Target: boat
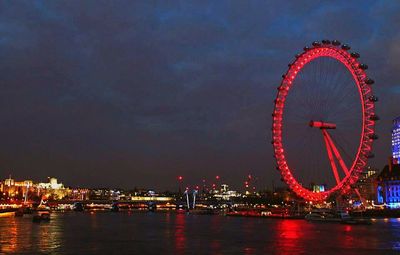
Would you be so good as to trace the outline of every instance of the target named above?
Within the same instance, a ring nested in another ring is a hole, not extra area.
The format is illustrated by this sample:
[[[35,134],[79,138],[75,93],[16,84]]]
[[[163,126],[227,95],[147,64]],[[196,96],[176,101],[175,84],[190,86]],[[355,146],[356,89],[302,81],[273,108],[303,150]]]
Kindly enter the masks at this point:
[[[32,222],[36,223],[45,222],[49,222],[50,220],[50,212],[48,211],[37,211],[35,215],[33,216],[32,221]]]
[[[343,219],[342,219],[341,223],[343,224],[352,225],[370,225],[372,224],[372,220],[367,218],[356,218],[351,217]]]
[[[111,212],[119,212],[120,209],[118,203],[113,203],[110,209]]]
[[[32,212],[32,208],[23,206],[24,207],[19,208],[16,212],[15,210],[15,215],[13,216],[18,217],[23,217],[31,215],[33,211]]]
[[[326,222],[335,222],[340,223],[342,220],[340,216],[334,213],[328,212],[311,212],[305,216],[305,218],[307,221]]]
[[[13,208],[7,208],[5,209],[0,209],[0,217],[12,217],[15,213],[17,209]]]
[[[80,202],[75,202],[73,206],[73,211],[80,212],[84,211],[84,205]]]
[[[157,210],[157,206],[156,203],[152,202],[151,202],[149,203],[148,204],[148,211],[151,212],[155,212]]]
[[[325,211],[323,212],[311,212],[305,216],[305,219],[309,221],[322,222],[331,222],[344,224],[355,225],[369,225],[373,222],[369,219],[363,218],[355,218],[351,216],[346,212],[333,212]]]

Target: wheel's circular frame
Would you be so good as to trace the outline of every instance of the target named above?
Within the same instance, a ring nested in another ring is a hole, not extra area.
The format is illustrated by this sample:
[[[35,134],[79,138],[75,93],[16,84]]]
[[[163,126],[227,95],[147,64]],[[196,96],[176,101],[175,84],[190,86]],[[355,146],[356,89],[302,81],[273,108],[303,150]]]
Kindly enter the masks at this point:
[[[314,42],[312,47],[305,47],[303,52],[297,55],[295,60],[291,63],[278,88],[278,92],[275,101],[275,105],[273,113],[272,135],[273,139],[272,142],[278,170],[280,171],[282,178],[295,193],[300,197],[308,201],[324,201],[333,194],[342,193],[349,190],[351,186],[358,180],[359,175],[367,164],[367,160],[371,154],[373,140],[377,138],[374,131],[376,116],[374,111],[376,98],[373,94],[371,85],[375,82],[372,79],[368,78],[365,70],[367,66],[358,62],[359,53],[349,53],[350,46],[342,45],[337,41],[331,42],[325,39],[322,43]],[[282,137],[284,111],[286,98],[295,80],[297,75],[306,64],[320,57],[327,57],[335,59],[343,64],[350,72],[358,89],[362,111],[362,127],[361,136],[357,152],[347,175],[335,186],[327,191],[316,193],[302,186],[294,177],[290,167],[286,159]]]

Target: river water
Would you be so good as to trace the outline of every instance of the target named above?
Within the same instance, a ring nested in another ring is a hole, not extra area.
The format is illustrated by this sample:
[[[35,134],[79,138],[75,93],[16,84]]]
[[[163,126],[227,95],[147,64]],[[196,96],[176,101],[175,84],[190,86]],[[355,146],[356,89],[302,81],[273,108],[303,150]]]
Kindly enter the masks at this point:
[[[158,254],[280,254],[284,255],[301,254],[400,254],[400,219],[383,219],[377,220],[370,226],[354,226],[331,223],[313,223],[302,220],[289,220],[254,218],[246,218],[205,215],[190,215],[170,213],[105,213],[72,212],[68,213],[53,213],[51,221],[47,223],[34,223],[28,218],[0,218],[0,254]]]

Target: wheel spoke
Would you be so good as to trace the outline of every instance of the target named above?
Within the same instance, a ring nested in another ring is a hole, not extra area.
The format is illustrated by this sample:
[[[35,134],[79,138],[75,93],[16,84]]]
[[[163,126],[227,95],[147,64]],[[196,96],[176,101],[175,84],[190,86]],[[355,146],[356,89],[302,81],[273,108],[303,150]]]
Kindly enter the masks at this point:
[[[327,133],[326,130],[322,129],[322,132],[323,134],[326,147],[328,156],[333,172],[335,179],[338,185],[340,183],[340,179],[335,162],[334,160],[332,151],[329,140],[327,137]]]
[[[327,139],[332,149],[334,154],[335,154],[336,159],[338,160],[340,165],[342,169],[345,173],[347,176],[349,173],[348,167],[345,164],[345,163],[340,154],[333,141],[333,140],[329,134],[324,128],[322,131]]]

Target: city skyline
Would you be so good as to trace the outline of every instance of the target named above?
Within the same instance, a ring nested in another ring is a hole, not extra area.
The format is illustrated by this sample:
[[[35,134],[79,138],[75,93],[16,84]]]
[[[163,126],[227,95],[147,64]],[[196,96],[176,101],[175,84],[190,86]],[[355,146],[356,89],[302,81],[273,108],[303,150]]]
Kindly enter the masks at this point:
[[[336,39],[349,44],[361,54],[361,60],[369,65],[371,77],[375,79],[374,91],[380,100],[376,111],[381,119],[377,125],[377,134],[381,137],[374,145],[375,158],[368,164],[381,170],[391,154],[391,134],[392,120],[400,115],[398,100],[400,93],[399,78],[400,34],[392,25],[398,23],[399,4],[368,1],[361,4],[342,1],[328,4],[316,8],[314,2],[291,3],[273,2],[252,4],[230,3],[182,3],[153,5],[145,2],[116,5],[89,1],[82,5],[66,2],[0,2],[0,84],[1,88],[0,129],[2,140],[0,147],[0,172],[4,177],[11,173],[18,179],[30,176],[34,179],[40,179],[44,176],[58,176],[63,182],[92,187],[108,185],[127,188],[133,185],[163,189],[174,189],[177,175],[183,175],[190,183],[220,175],[236,187],[242,187],[243,177],[249,173],[258,176],[260,184],[270,187],[272,183],[281,184],[279,172],[275,168],[271,143],[271,116],[276,89],[288,64],[300,49],[315,40]]]

